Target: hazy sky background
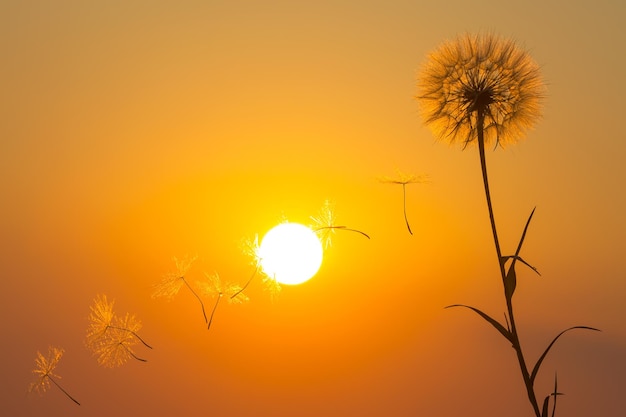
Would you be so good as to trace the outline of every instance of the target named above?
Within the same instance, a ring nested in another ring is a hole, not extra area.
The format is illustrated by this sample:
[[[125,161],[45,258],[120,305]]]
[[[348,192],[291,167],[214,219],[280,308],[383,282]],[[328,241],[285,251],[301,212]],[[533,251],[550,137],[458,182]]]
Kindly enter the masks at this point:
[[[581,1],[242,1],[0,1],[0,193],[1,269],[0,320],[3,331],[0,384],[0,406],[6,416],[322,416],[531,416],[513,351],[495,331],[469,311],[443,309],[451,303],[473,304],[499,319],[505,311],[475,148],[462,150],[435,141],[417,115],[415,77],[428,52],[462,31],[490,31],[519,40],[540,64],[549,89],[543,118],[520,144],[487,153],[495,209],[504,253],[513,253],[529,212],[538,206],[521,255],[542,273],[542,277],[520,268],[515,302],[525,350],[532,364],[559,330],[576,325],[595,326],[604,332],[570,332],[555,345],[538,379],[541,396],[550,392],[556,371],[559,379],[559,416],[619,416],[626,410],[626,275],[624,266],[626,151],[624,128],[626,6],[617,0]],[[308,224],[327,198],[335,202],[338,223],[367,232],[373,238],[338,232],[317,276],[303,286],[285,287],[274,303],[256,280],[249,287],[250,303],[242,306],[221,305],[208,333],[196,301],[184,288],[172,302],[151,299],[152,285],[174,267],[172,258],[196,253],[199,259],[187,276],[192,283],[206,272],[244,283],[253,270],[241,248],[242,239],[261,235],[284,219]],[[98,293],[115,300],[118,314],[133,313],[144,323],[140,333],[155,349],[136,349],[148,363],[130,362],[117,369],[102,369],[83,345],[89,307]],[[26,394],[37,351],[46,352],[49,344],[66,349],[57,370],[63,386],[83,404],[79,408],[53,387],[42,397]],[[402,215],[402,189],[377,180],[398,171],[428,175],[429,183],[407,187],[407,210],[415,235],[408,235]]]

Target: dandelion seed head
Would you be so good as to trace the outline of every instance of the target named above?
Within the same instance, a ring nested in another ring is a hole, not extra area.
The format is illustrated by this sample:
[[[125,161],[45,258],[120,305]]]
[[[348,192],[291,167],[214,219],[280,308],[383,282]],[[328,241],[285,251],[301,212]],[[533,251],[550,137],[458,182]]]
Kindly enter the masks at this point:
[[[37,350],[37,356],[35,360],[36,366],[34,370],[32,371],[37,377],[36,381],[30,384],[28,391],[32,393],[34,391],[42,395],[50,386],[50,382],[49,378],[53,377],[61,379],[59,375],[52,373],[58,364],[64,352],[63,349],[50,346],[48,350],[48,356],[46,357]]]
[[[310,216],[313,223],[311,229],[315,232],[322,243],[324,248],[328,248],[332,246],[332,237],[335,233],[336,219],[335,204],[329,200],[325,200],[324,204],[319,211],[317,216]]]
[[[422,174],[418,174],[406,173],[401,171],[397,171],[395,177],[384,176],[379,179],[382,183],[403,185],[424,183],[428,181],[428,177]]]
[[[270,294],[272,301],[276,300],[280,293],[282,288],[279,282],[273,277],[268,276],[267,274],[263,274],[262,282],[264,286],[265,290],[267,290]]]
[[[110,368],[118,367],[122,365],[132,358],[136,358],[132,349],[133,346],[139,343],[137,338],[132,334],[140,330],[141,326],[141,322],[133,315],[127,313],[126,315],[120,318],[116,317],[114,325],[108,328],[92,345],[92,352],[97,358],[97,362],[102,366]]]
[[[515,42],[492,34],[465,34],[443,44],[431,54],[418,76],[418,93],[417,98],[424,121],[439,139],[452,143],[462,142],[463,148],[476,142],[478,135],[478,123],[482,117],[485,145],[494,142],[502,146],[517,141],[525,131],[533,126],[541,115],[541,106],[546,91],[538,66],[526,51],[518,47]]]
[[[184,283],[185,276],[193,263],[197,258],[196,256],[190,257],[186,255],[183,259],[173,258],[176,266],[176,270],[165,274],[162,278],[154,287],[152,295],[152,298],[165,298],[170,300],[177,295]]]
[[[221,279],[218,273],[214,272],[213,274],[204,273],[205,279],[197,282],[198,286],[203,294],[213,297],[218,296],[223,293],[223,288]]]
[[[242,287],[238,284],[222,280],[217,272],[212,273],[214,274],[209,274],[205,273],[205,280],[199,281],[198,285],[202,293],[213,298],[223,296],[227,299],[229,303],[240,304],[247,302],[250,298],[242,292]]]
[[[114,301],[108,302],[106,295],[98,295],[90,307],[89,322],[85,341],[85,345],[92,353],[96,357],[99,364],[106,367],[116,367],[121,365],[134,355],[131,347],[139,342],[137,334],[141,327],[141,322],[133,315],[127,313],[126,315],[121,317],[114,314],[113,309]]]
[[[113,321],[114,315],[113,311],[114,301],[108,302],[106,295],[98,295],[90,307],[90,313],[88,317],[89,322],[86,335],[85,343],[88,348],[93,349],[98,342],[98,340],[107,330],[111,325]]]
[[[243,304],[249,302],[249,298],[242,290],[242,286],[234,284],[228,288],[228,294],[232,295],[227,298],[229,301],[229,303],[236,304]]]
[[[115,327],[121,328],[126,330],[127,337],[133,340],[133,344],[137,343],[137,339],[133,337],[132,332],[137,333],[141,329],[142,325],[141,321],[133,314],[127,313],[126,315],[120,318],[116,317],[115,323]]]
[[[261,268],[261,259],[259,255],[259,248],[260,250],[258,235],[256,233],[253,239],[247,238],[243,238],[241,245],[243,253],[247,256],[252,266],[260,270]]]

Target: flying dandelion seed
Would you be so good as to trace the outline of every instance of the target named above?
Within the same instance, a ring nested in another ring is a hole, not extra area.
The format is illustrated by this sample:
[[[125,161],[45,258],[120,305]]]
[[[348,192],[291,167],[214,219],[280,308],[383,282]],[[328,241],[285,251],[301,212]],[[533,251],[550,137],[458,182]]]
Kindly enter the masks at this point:
[[[210,329],[213,318],[216,310],[222,297],[226,296],[229,302],[235,304],[239,304],[247,302],[250,299],[244,294],[241,286],[235,283],[227,282],[223,282],[218,274],[216,273],[209,275],[205,273],[206,280],[198,282],[202,292],[206,295],[216,299],[215,303],[209,318],[207,329]]]
[[[260,275],[263,286],[264,289],[269,292],[272,300],[275,300],[278,296],[281,290],[280,283],[274,278],[269,276],[263,271],[261,254],[258,236],[256,233],[254,239],[245,238],[243,242],[243,251],[250,263],[255,268],[251,276],[243,286],[241,290],[235,293],[231,297],[231,299],[236,297],[249,286],[250,282],[258,275]]]
[[[411,184],[415,184],[422,183],[426,182],[426,177],[422,175],[407,174],[399,172],[396,178],[384,177],[379,180],[384,183],[402,185],[403,193],[403,212],[406,225],[408,230],[411,235],[413,234],[408,220],[406,208],[406,185]]]
[[[433,131],[436,137],[451,143],[461,141],[463,148],[482,139],[486,145],[495,140],[496,145],[512,143],[519,139],[524,131],[533,126],[541,114],[541,106],[545,93],[545,87],[538,66],[528,53],[517,46],[514,41],[502,39],[492,34],[466,34],[443,44],[430,55],[418,78],[418,99],[425,122]]]
[[[249,260],[249,262],[254,268],[253,273],[240,290],[231,295],[230,298],[233,299],[237,297],[246,289],[257,274],[262,268],[261,261],[259,254],[259,250],[258,235],[255,235],[254,239],[245,238],[242,242],[242,249],[244,253]]]
[[[99,339],[110,329],[120,331],[124,331],[129,333],[147,347],[151,349],[153,348],[143,340],[136,332],[129,328],[122,327],[114,324],[115,316],[113,312],[114,301],[108,302],[106,295],[98,295],[94,301],[93,305],[90,306],[89,323],[85,342],[88,348],[94,347],[99,344]]]
[[[247,238],[243,239],[242,244],[242,249],[244,253],[249,260],[249,263],[256,268],[261,268],[261,261],[259,255],[259,241],[258,234],[255,234],[254,239]]]
[[[108,327],[106,331],[98,338],[94,341],[90,347],[94,355],[97,356],[97,362],[102,366],[110,368],[118,367],[124,364],[130,359],[134,359],[143,362],[147,360],[137,356],[132,349],[139,341],[134,335],[141,329],[141,322],[133,315],[127,313],[123,318],[115,318],[115,324]]]
[[[114,316],[113,310],[114,302],[108,302],[106,296],[102,295],[98,295],[94,301],[93,305],[90,306],[90,313],[88,317],[89,323],[85,342],[88,347],[92,349],[98,344],[99,340],[109,328],[112,324]]]
[[[55,379],[61,379],[61,377],[53,372],[57,366],[64,352],[63,348],[49,347],[48,352],[48,356],[44,357],[38,350],[35,362],[37,367],[32,372],[37,375],[37,380],[30,384],[28,391],[31,392],[35,391],[41,395],[49,389],[51,382],[76,404],[79,405],[81,404],[75,399],[63,388],[59,384]]]
[[[275,301],[278,297],[282,289],[281,285],[275,278],[263,273],[262,276],[262,282],[265,290],[269,292],[272,301]]]
[[[114,301],[108,302],[106,295],[98,295],[90,307],[89,323],[85,340],[85,344],[96,357],[99,364],[106,367],[114,367],[122,365],[127,359],[132,358],[145,362],[146,360],[136,356],[130,347],[139,342],[151,349],[152,347],[145,342],[137,333],[141,327],[141,322],[133,316],[128,314],[121,319],[115,315],[113,311]]]
[[[370,236],[360,230],[348,228],[345,226],[340,226],[336,224],[335,204],[328,200],[325,201],[317,216],[311,216],[311,220],[315,223],[311,227],[312,230],[317,233],[320,240],[325,248],[328,248],[332,246],[332,236],[335,234],[336,230],[342,230],[355,232],[364,236],[370,240]]]
[[[152,298],[164,298],[171,300],[176,295],[177,295],[183,285],[187,287],[198,301],[200,303],[205,323],[208,323],[208,321],[203,301],[188,283],[185,277],[192,264],[198,257],[186,257],[181,260],[173,257],[176,267],[176,271],[165,274],[161,280],[154,286],[154,290],[152,294]]]
[[[239,296],[249,285],[254,278],[258,275],[260,275],[264,290],[268,291],[272,300],[275,300],[278,296],[281,290],[280,283],[273,277],[268,276],[263,270],[261,254],[258,236],[256,233],[254,239],[245,238],[242,243],[242,249],[244,253],[249,260],[250,265],[254,267],[253,273],[248,280],[238,292],[234,293],[231,297],[231,299]]]

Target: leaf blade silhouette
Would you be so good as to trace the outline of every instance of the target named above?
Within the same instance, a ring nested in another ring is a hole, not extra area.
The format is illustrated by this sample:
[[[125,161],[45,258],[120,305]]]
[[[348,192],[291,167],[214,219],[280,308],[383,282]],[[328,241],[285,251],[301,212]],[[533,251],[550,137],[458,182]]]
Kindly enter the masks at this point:
[[[445,307],[445,308],[462,307],[467,308],[475,312],[479,315],[494,327],[500,333],[508,340],[512,343],[514,343],[513,337],[509,331],[501,324],[499,322],[480,310],[474,307],[466,305],[460,304],[454,304]]]
[[[601,331],[599,329],[587,326],[574,326],[564,330],[557,335],[548,346],[538,360],[533,369],[531,373],[530,378],[531,384],[534,384],[534,381],[537,375],[541,365],[543,361],[556,341],[564,334],[572,330],[577,329],[583,329],[595,331]]]

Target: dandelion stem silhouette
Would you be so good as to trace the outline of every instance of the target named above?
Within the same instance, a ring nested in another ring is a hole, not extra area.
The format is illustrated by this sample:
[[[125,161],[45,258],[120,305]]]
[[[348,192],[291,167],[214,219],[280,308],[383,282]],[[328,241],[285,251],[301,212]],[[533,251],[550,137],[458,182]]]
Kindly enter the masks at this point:
[[[48,356],[44,357],[38,350],[36,360],[36,367],[32,372],[37,375],[37,380],[29,385],[29,392],[35,391],[42,394],[49,388],[51,382],[63,393],[71,400],[78,405],[81,404],[67,392],[54,378],[62,378],[53,372],[58,364],[64,352],[63,348],[49,347]]]
[[[502,39],[493,35],[472,35],[468,34],[446,43],[432,53],[418,80],[420,93],[417,97],[426,124],[430,126],[437,137],[450,143],[461,141],[463,149],[477,143],[487,208],[507,309],[505,315],[506,327],[477,308],[456,304],[447,307],[465,307],[474,311],[490,324],[511,343],[516,355],[529,401],[536,417],[548,417],[549,395],[540,410],[535,391],[534,382],[543,360],[557,339],[569,330],[576,329],[599,330],[586,326],[576,326],[565,330],[555,337],[530,372],[524,356],[514,315],[513,298],[517,283],[515,266],[517,260],[539,273],[519,256],[529,225],[534,213],[534,208],[524,228],[516,253],[512,256],[503,256],[496,224],[488,177],[485,146],[495,140],[496,147],[515,142],[527,128],[531,128],[540,114],[540,105],[544,95],[544,86],[536,63],[512,41]],[[553,416],[556,408],[557,389],[555,380]],[[508,259],[512,259],[507,271],[506,264]]]

